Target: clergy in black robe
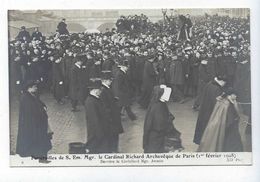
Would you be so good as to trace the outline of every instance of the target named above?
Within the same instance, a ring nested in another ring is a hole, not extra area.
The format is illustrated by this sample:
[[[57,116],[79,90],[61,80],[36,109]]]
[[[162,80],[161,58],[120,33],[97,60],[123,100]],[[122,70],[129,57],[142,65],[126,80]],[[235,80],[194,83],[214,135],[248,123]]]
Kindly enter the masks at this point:
[[[101,99],[100,100],[101,88],[101,80],[99,79],[90,79],[89,87],[90,91],[90,93],[85,102],[86,117],[87,125],[87,139],[86,148],[90,151],[88,152],[94,154],[103,153],[107,153],[109,152],[108,148],[108,143],[109,139],[108,134],[108,126],[107,117],[103,103]]]
[[[36,96],[37,88],[36,83],[32,81],[28,81],[25,86],[25,91],[24,91],[20,101],[19,114],[18,133],[17,138],[16,153],[23,157],[33,157],[42,160],[46,159],[48,151],[52,148],[51,141],[51,134],[48,130],[48,116],[46,110],[46,105]]]
[[[208,83],[205,87],[203,92],[201,106],[199,112],[197,121],[195,131],[193,142],[197,144],[200,144],[201,136],[202,138],[205,129],[208,123],[210,117],[215,105],[216,101],[216,97],[222,94],[223,90],[222,88],[223,88],[226,82],[223,79],[225,78],[215,78],[215,80]]]

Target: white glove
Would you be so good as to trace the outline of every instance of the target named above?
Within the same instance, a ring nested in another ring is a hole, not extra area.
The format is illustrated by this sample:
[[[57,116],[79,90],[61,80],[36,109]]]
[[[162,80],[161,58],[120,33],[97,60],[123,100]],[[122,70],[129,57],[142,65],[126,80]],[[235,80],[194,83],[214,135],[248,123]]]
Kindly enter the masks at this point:
[[[63,81],[60,81],[59,84],[62,85],[63,83]]]
[[[16,84],[19,85],[20,83],[19,79],[17,82],[16,80]]]

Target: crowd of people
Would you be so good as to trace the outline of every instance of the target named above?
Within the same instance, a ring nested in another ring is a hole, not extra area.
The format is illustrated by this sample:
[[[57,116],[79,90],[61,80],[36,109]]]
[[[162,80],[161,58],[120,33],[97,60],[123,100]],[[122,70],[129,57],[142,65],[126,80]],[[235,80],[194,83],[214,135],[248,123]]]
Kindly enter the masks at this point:
[[[116,23],[117,28],[105,33],[76,33],[70,34],[66,27],[65,19],[58,27],[62,32],[45,38],[37,28],[31,37],[24,26],[15,40],[9,42],[10,78],[11,90],[17,95],[22,92],[27,92],[28,87],[27,83],[33,80],[37,83],[39,92],[51,92],[58,103],[62,105],[65,98],[69,98],[71,102],[72,112],[79,112],[78,105],[83,103],[86,107],[86,115],[88,130],[88,147],[92,153],[117,152],[118,135],[123,132],[120,114],[123,109],[132,121],[138,118],[131,109],[132,102],[138,102],[140,107],[149,110],[164,107],[160,114],[165,114],[165,118],[172,117],[165,105],[158,105],[154,108],[151,103],[163,102],[158,95],[163,95],[165,88],[171,88],[170,101],[183,103],[194,97],[193,109],[199,113],[194,139],[195,143],[200,144],[201,140],[217,101],[216,99],[219,95],[218,102],[236,93],[236,100],[241,103],[245,115],[250,118],[251,113],[250,82],[250,28],[249,19],[224,17],[219,15],[194,17],[193,22],[183,23],[184,29],[176,23],[171,23],[171,31],[164,31],[164,27],[157,23],[151,23],[145,15],[138,16],[120,17]],[[162,152],[162,148],[154,150],[164,142],[162,138],[156,143],[154,138],[163,136],[167,127],[158,121],[156,125],[150,123],[150,128],[145,128],[145,135],[146,144],[153,141],[147,152]],[[150,136],[151,131],[158,131],[154,127],[159,127],[159,134]],[[185,31],[187,36],[178,37]],[[179,133],[173,126],[172,130]]]

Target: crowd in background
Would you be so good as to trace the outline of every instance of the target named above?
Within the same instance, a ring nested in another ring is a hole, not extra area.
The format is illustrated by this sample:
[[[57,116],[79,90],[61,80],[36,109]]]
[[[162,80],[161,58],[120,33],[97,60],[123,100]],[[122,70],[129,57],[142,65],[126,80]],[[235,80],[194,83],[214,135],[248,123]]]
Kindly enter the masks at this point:
[[[136,118],[129,107],[135,101],[139,103],[141,107],[145,109],[149,106],[154,86],[162,84],[172,88],[171,101],[183,103],[189,98],[195,98],[193,109],[198,111],[202,101],[202,93],[207,83],[217,78],[224,79],[229,87],[233,87],[237,94],[237,100],[242,103],[250,102],[250,30],[249,19],[224,17],[219,15],[194,17],[191,27],[192,37],[185,40],[178,39],[179,30],[182,25],[174,18],[167,18],[167,22],[163,24],[150,22],[148,17],[142,14],[141,16],[121,16],[116,23],[117,29],[113,29],[104,33],[70,33],[66,31],[52,36],[45,37],[37,28],[31,36],[23,27],[16,40],[9,42],[10,80],[11,90],[17,92],[12,94],[19,94],[26,82],[30,80],[37,80],[41,91],[52,92],[58,103],[63,104],[65,98],[70,98],[72,106],[72,111],[77,111],[77,105],[84,102],[88,95],[88,86],[91,78],[101,77],[102,71],[111,71],[113,80],[112,85],[113,94],[119,99],[121,106],[125,106],[130,118],[134,120]],[[120,82],[118,73],[124,67],[128,67],[123,71],[128,76],[124,83]],[[246,108],[244,113],[250,117],[250,109]],[[119,89],[118,83],[124,85],[123,92]]]

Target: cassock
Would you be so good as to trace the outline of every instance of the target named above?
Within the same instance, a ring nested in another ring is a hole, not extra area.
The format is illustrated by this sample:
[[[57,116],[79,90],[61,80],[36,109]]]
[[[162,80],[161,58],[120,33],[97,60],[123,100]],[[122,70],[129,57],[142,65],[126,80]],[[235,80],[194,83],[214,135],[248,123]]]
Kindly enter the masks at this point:
[[[46,157],[48,152],[52,147],[50,138],[48,134],[48,117],[45,104],[38,98],[25,91],[21,97],[19,111],[18,133],[17,138],[16,153],[23,157],[29,157],[31,156],[36,158],[40,157]]]
[[[197,121],[195,131],[193,142],[197,144],[200,144],[200,141],[206,127],[210,118],[212,112],[214,108],[216,101],[216,97],[222,94],[223,91],[222,90],[221,86],[215,81],[210,81],[205,87],[203,92],[201,106],[199,112]]]

